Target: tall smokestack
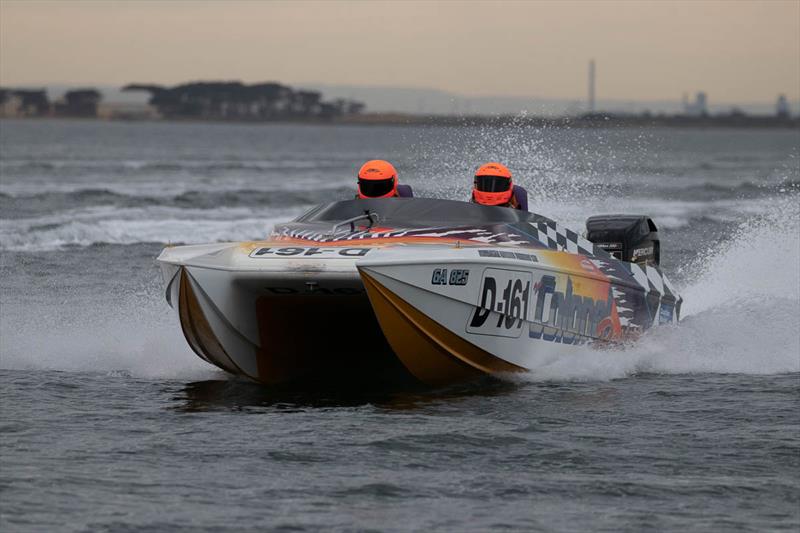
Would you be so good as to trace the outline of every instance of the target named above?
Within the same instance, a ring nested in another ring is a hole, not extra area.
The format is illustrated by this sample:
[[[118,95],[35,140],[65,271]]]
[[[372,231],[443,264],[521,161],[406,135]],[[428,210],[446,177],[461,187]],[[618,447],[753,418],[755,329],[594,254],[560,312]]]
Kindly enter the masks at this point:
[[[592,58],[589,63],[588,95],[588,113],[595,113],[595,62]]]

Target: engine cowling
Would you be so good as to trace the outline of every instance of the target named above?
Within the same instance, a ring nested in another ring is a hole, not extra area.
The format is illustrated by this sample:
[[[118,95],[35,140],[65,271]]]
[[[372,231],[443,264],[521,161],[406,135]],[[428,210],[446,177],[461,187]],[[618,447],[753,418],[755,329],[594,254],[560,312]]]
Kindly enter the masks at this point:
[[[660,242],[656,225],[650,217],[642,215],[599,215],[588,218],[586,222],[586,238],[597,246],[603,249],[619,260],[643,264],[660,265]]]

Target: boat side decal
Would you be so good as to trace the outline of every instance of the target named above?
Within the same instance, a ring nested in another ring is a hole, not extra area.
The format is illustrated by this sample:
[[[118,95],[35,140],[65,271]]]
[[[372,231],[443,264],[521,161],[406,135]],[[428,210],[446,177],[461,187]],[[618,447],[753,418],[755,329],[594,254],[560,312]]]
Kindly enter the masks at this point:
[[[297,256],[301,256],[304,258],[323,258],[327,259],[336,258],[358,258],[367,255],[372,248],[368,247],[348,248],[336,247],[338,248],[308,247],[303,247],[294,246],[290,247],[264,247],[258,248],[249,253],[249,257],[254,258],[279,258]]]
[[[495,250],[478,250],[479,257],[484,257],[503,258],[523,260],[523,261],[538,262],[538,259],[535,255],[509,251],[493,249]]]
[[[575,232],[551,221],[546,222],[513,224],[511,227],[540,243],[550,249],[579,254],[587,256],[600,255],[607,255],[607,253],[586,239],[582,237]]]
[[[611,283],[592,277],[576,276],[549,271],[487,268],[484,272],[474,309],[467,322],[466,332],[470,334],[517,338],[526,330],[528,338],[567,344],[582,344],[595,341],[617,341],[624,340],[631,328],[623,328],[617,309],[617,300]],[[564,262],[577,261],[578,257],[558,254],[554,262],[564,266]]]
[[[530,296],[532,288],[532,272],[526,271],[488,268],[484,271],[479,294],[479,299],[466,327],[467,334],[485,335],[517,338],[521,335],[523,324],[528,317],[530,304]],[[493,311],[497,318],[489,319]]]
[[[436,268],[432,271],[431,280],[431,285],[447,285],[462,286],[466,285],[469,279],[469,269],[453,269],[449,271],[447,268]]]
[[[487,226],[476,227],[472,226],[439,228],[435,227],[419,229],[399,229],[377,228],[382,231],[370,231],[364,230],[345,235],[332,236],[320,231],[300,230],[296,228],[285,227],[274,233],[269,238],[274,241],[324,243],[329,246],[347,244],[352,245],[356,242],[369,240],[371,244],[375,243],[390,244],[410,244],[423,243],[438,244],[450,242],[461,242],[467,245],[477,245],[498,244],[524,246],[530,246],[530,239],[506,224],[496,224]]]
[[[598,283],[587,280],[580,282],[589,285],[585,295],[577,294],[572,276],[566,276],[566,288],[559,292],[555,275],[543,275],[535,286],[536,302],[534,313],[529,326],[529,337],[566,344],[582,344],[596,340],[615,341],[620,339],[622,330],[616,310],[615,301],[610,283]],[[606,292],[603,296],[599,295],[600,291]]]

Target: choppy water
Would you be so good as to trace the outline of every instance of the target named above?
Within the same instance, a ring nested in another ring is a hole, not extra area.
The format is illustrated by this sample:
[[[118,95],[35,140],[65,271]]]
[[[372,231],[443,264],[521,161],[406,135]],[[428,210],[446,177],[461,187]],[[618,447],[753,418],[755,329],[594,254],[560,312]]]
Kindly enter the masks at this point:
[[[800,135],[797,131],[488,129],[2,121],[0,133],[0,530],[243,530],[258,529],[497,530],[799,530],[800,521]],[[636,346],[621,352],[586,351],[545,365],[522,378],[443,390],[347,391],[270,390],[227,378],[191,354],[163,297],[153,259],[164,243],[251,239],[265,235],[273,222],[287,219],[318,202],[351,195],[356,166],[373,157],[390,158],[419,195],[467,198],[472,169],[487,158],[507,162],[530,192],[532,208],[579,230],[590,213],[647,212],[661,227],[665,270],[682,290],[687,318],[680,327],[654,331]]]

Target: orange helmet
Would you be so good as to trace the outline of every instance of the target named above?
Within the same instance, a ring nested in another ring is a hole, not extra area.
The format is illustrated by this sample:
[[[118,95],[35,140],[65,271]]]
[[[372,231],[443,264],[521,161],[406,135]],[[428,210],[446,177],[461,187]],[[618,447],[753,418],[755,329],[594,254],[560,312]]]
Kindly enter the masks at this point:
[[[360,169],[358,173],[358,198],[379,198],[392,197],[397,195],[397,186],[398,182],[397,173],[393,165],[386,161],[382,160],[372,160],[365,163]]]
[[[494,162],[490,162],[483,165],[476,171],[474,179],[473,196],[474,201],[483,205],[501,205],[509,203],[512,197],[513,191],[512,175],[508,168],[502,164]]]

